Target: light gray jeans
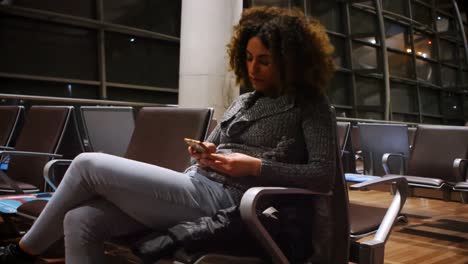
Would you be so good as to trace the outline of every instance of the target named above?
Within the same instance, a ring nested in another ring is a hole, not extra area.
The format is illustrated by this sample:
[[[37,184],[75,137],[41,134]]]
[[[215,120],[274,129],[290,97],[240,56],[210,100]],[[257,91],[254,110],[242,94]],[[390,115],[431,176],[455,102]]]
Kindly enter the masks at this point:
[[[22,243],[30,249],[38,253],[42,252],[64,235],[67,264],[104,263],[104,241],[116,237],[139,232],[150,229],[163,231],[181,221],[193,220],[200,217],[214,214],[217,210],[233,206],[234,202],[230,195],[220,184],[194,172],[189,172],[184,174],[153,165],[100,153],[84,153],[75,158],[65,175],[59,187],[39,217],[22,239]]]

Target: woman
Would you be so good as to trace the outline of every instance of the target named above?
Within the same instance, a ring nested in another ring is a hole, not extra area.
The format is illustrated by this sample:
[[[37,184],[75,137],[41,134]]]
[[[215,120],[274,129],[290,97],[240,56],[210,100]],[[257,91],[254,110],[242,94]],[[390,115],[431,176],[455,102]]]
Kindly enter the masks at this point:
[[[104,241],[114,237],[150,230],[163,230],[182,221],[192,220],[238,204],[244,191],[253,186],[278,186],[299,187],[326,192],[332,189],[335,163],[334,118],[323,91],[334,70],[331,56],[333,49],[322,26],[314,19],[307,20],[301,12],[263,7],[245,10],[229,46],[230,64],[240,84],[255,90],[237,98],[225,113],[219,124],[204,143],[209,151],[202,154],[189,147],[189,152],[197,163],[181,173],[156,166],[100,153],[87,153],[79,155],[72,163],[57,191],[33,226],[16,245],[10,245],[1,249],[0,256],[2,263],[28,262],[45,250],[54,242],[64,236],[67,263],[104,263]],[[148,204],[152,204],[152,209],[148,211]]]

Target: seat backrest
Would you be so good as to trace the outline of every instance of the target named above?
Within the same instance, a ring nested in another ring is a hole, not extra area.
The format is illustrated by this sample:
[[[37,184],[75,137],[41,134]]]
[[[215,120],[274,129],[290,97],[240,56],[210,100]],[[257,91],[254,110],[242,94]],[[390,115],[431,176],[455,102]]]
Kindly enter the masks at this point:
[[[382,156],[386,153],[399,153],[408,156],[409,154],[408,131],[407,125],[401,124],[386,124],[364,123],[359,123],[360,142],[364,159],[364,164],[365,174],[368,174],[378,176],[382,176],[385,174],[382,166]],[[390,168],[400,168],[400,160],[394,159],[390,161]]]
[[[10,106],[0,106],[0,146],[12,146],[12,143],[15,132],[19,130],[20,122],[22,118],[24,110],[24,106],[12,105]]]
[[[32,106],[27,113],[23,127],[19,135],[15,146],[15,150],[22,151],[40,152],[47,153],[57,153],[61,143],[66,128],[73,110],[72,106]],[[32,184],[39,188],[44,187],[44,180],[42,175],[44,165],[50,159],[45,157],[28,157],[16,156],[10,160],[8,167],[8,174],[12,179]]]
[[[328,263],[348,263],[349,256],[350,238],[349,205],[349,200],[341,160],[339,157],[339,153],[337,152],[336,160],[335,179],[335,183],[330,205],[330,210],[332,210],[332,219],[333,219],[331,228],[333,233],[333,244],[329,246],[333,247],[332,252],[332,260]]]
[[[84,137],[83,142],[87,151],[94,152],[102,152],[118,156],[124,156],[131,138],[135,125],[134,115],[132,107],[82,106],[80,109],[81,117],[83,125]]]
[[[131,159],[153,164],[177,171],[182,172],[190,165],[190,157],[187,151],[187,146],[183,139],[186,138],[191,138],[204,141],[213,112],[212,108],[186,108],[164,107],[145,107],[139,110],[136,121],[135,129],[128,147],[125,157]]]
[[[349,123],[351,122],[337,122],[337,136],[338,146],[341,152],[345,151],[345,147],[349,137],[351,124]]]
[[[416,131],[414,143],[408,163],[408,169],[407,174],[409,175],[441,179],[450,182],[456,182],[453,172],[453,163],[455,158],[467,158],[468,146],[468,127],[462,126],[423,125],[419,125]]]
[[[355,125],[352,125],[351,128],[351,135],[352,147],[355,152],[361,150],[360,139],[359,131],[359,127]]]
[[[351,131],[351,122],[337,122],[337,138],[338,146],[340,151],[340,155],[342,163],[343,171],[347,173],[356,173],[356,167],[355,154],[353,150],[352,144]]]

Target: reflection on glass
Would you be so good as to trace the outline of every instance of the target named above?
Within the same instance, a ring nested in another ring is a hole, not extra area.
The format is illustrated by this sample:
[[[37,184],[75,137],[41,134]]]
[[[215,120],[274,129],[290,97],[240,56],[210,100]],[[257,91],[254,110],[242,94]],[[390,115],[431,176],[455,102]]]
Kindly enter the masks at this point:
[[[407,1],[405,0],[382,0],[382,6],[384,10],[399,14],[401,15],[408,16],[407,3]]]
[[[408,28],[399,24],[390,22],[391,21],[385,20],[385,27],[386,43],[387,47],[404,51],[411,52],[410,38],[408,30]]]
[[[457,71],[456,69],[444,66],[442,66],[441,69],[441,76],[442,86],[445,87],[455,87],[456,85],[456,79]]]
[[[442,111],[443,115],[453,116],[457,116],[462,115],[462,112],[461,95],[452,93],[443,93],[442,100]]]
[[[420,57],[426,58],[430,58],[435,59],[435,44],[432,37],[419,31],[414,31],[414,40],[415,54]],[[410,53],[412,49],[407,49],[406,51]]]
[[[358,105],[367,106],[381,106],[383,101],[383,87],[382,80],[375,79],[371,78],[367,78],[359,76],[356,76],[356,87],[358,96],[357,101]]]
[[[436,68],[434,64],[423,60],[417,59],[416,62],[416,67],[417,79],[420,80],[429,82],[434,83],[436,82]]]
[[[441,39],[439,43],[440,43],[440,61],[445,63],[449,63],[457,65],[457,60],[456,55],[457,49],[455,44],[445,40]]]
[[[351,32],[353,38],[365,41],[374,44],[379,43],[377,36],[377,24],[376,15],[354,8],[350,8]]]
[[[43,22],[36,20],[25,19],[18,17],[12,17],[5,15],[0,15],[0,71],[4,72],[66,78],[90,80],[97,80],[98,76],[97,65],[96,60],[97,56],[96,31],[90,30],[74,27],[63,26],[59,24]]]
[[[422,27],[427,27],[432,29],[433,25],[431,15],[432,14],[431,9],[423,5],[415,3],[416,2],[412,1],[412,7],[413,19],[417,21],[422,24]]]
[[[334,47],[334,59],[335,65],[339,66],[340,67],[347,68],[348,66],[346,62],[345,49],[344,39],[340,37],[332,35],[329,35],[330,40]]]
[[[440,114],[439,103],[439,91],[430,89],[428,88],[422,88],[420,89],[421,101],[421,107],[424,114],[433,114],[438,115]]]
[[[411,113],[418,112],[417,100],[416,87],[411,86],[398,83],[391,83],[391,96],[392,110],[396,112]]]
[[[177,43],[173,43],[162,41],[137,38],[121,34],[113,33],[106,33],[106,50],[107,78],[109,82],[129,83],[140,85],[146,85],[167,88],[178,88],[179,59],[179,47]],[[134,38],[133,42],[130,40]]]
[[[392,52],[388,52],[388,59],[390,75],[393,76],[407,78],[413,78],[412,69],[412,60],[410,56]]]
[[[180,26],[181,0],[173,0],[169,1],[163,0],[150,0],[128,1],[103,0],[104,10],[104,19],[105,21],[143,29],[178,37],[180,34]]]
[[[353,69],[377,69],[378,64],[377,63],[377,55],[376,48],[358,43],[353,42],[352,45],[352,63]]]
[[[437,14],[436,19],[436,28],[437,32],[442,33],[450,34],[454,35],[456,31],[454,26],[453,19],[447,17],[440,14]]]
[[[307,0],[307,10],[308,14],[315,17],[319,19],[322,24],[329,30],[331,31],[343,33],[344,32],[342,19],[343,17],[341,10],[341,5],[334,1],[321,1]]]
[[[349,93],[351,79],[348,73],[337,72],[334,76],[329,85],[328,92],[329,97],[332,103],[332,104],[341,105],[351,105]]]

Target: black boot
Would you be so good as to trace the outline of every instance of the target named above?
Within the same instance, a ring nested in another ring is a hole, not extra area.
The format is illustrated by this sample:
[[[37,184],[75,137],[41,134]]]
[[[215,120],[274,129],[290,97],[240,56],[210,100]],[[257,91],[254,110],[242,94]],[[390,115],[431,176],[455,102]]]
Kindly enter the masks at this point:
[[[19,246],[18,244],[9,244],[9,245],[1,247],[0,248],[0,263],[3,264],[29,264],[34,263],[34,261],[36,257],[28,254],[23,251]]]

